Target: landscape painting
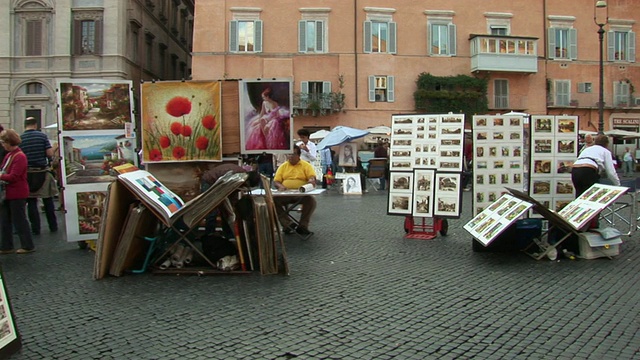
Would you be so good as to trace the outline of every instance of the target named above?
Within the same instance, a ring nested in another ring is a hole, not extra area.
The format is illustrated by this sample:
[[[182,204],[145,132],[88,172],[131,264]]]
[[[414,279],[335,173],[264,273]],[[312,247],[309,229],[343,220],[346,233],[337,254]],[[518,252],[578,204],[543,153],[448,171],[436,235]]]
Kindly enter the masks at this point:
[[[97,135],[84,135],[62,136],[62,155],[64,160],[63,175],[63,180],[64,184],[79,184],[103,182],[110,182],[115,180],[117,175],[112,169],[116,166],[128,163],[135,164],[136,157],[135,150],[135,139],[126,138],[123,134],[101,134]]]
[[[116,82],[104,80],[81,80],[71,79],[58,82],[59,94],[59,117],[61,121],[61,131],[80,130],[97,130],[124,129],[125,125],[132,122],[132,81],[120,81]]]

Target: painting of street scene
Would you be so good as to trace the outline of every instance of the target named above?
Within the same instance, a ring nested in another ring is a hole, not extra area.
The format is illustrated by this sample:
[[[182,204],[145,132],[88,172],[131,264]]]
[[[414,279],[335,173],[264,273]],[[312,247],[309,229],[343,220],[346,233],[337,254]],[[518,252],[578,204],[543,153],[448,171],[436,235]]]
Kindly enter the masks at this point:
[[[98,234],[102,217],[103,204],[107,194],[106,192],[98,191],[91,191],[89,192],[79,192],[76,194],[77,198],[78,226],[78,234]]]
[[[134,164],[135,158],[135,143],[134,139],[126,138],[124,135],[113,134],[109,135],[91,135],[63,136],[63,144],[64,174],[63,178],[66,184],[79,184],[103,182],[110,182],[115,180],[117,175],[113,167],[127,163]]]
[[[131,92],[131,81],[112,82],[96,80],[75,83],[62,81],[59,85],[59,94],[60,116],[62,120],[62,131],[77,130],[93,130],[124,129],[125,123],[131,123],[132,115]]]

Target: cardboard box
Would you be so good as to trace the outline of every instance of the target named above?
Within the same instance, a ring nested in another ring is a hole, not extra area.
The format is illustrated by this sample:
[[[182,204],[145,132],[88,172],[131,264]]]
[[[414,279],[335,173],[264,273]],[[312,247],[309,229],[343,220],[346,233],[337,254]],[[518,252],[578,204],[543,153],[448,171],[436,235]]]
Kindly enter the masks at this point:
[[[622,241],[619,234],[616,236],[607,235],[608,239],[603,238],[601,233],[589,231],[590,232],[583,232],[579,233],[579,250],[580,258],[589,259],[593,259],[603,257],[611,257],[619,255],[620,249],[620,245]]]

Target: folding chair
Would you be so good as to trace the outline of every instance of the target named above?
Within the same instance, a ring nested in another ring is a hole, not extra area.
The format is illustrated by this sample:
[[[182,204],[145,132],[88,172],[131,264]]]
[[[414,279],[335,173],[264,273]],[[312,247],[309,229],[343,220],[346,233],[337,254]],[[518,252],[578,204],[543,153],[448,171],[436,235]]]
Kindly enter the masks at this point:
[[[379,180],[385,178],[386,172],[387,158],[373,158],[369,160],[366,175],[366,181],[368,181],[371,187],[376,191],[379,189],[375,186],[377,182],[383,183]]]

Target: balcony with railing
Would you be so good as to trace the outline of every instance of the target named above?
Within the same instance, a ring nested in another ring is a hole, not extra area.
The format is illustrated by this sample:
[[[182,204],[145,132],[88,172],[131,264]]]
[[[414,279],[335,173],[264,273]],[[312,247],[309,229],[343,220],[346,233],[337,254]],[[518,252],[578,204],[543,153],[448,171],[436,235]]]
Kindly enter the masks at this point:
[[[486,35],[471,34],[470,39],[471,61],[471,72],[484,71],[498,71],[509,72],[538,73],[537,58],[537,38],[529,37]]]
[[[345,95],[340,92],[332,92],[328,93],[293,93],[293,116],[305,116],[309,115],[314,116],[323,116],[342,111],[345,105]]]

